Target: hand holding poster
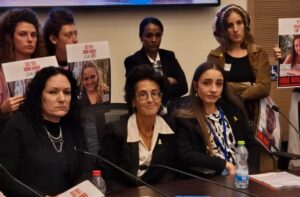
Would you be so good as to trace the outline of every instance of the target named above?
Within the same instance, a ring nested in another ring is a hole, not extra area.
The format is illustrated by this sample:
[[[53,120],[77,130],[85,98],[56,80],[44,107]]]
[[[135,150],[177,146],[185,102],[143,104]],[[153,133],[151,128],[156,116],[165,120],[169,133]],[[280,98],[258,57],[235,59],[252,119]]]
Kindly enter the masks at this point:
[[[110,74],[110,59],[108,42],[104,41],[102,42],[96,42],[76,44],[67,45],[67,55],[69,67],[72,72],[79,83],[80,91],[79,99],[83,105],[92,105],[94,104],[110,102],[110,89],[111,85]]]
[[[45,67],[52,66],[58,67],[58,64],[56,59],[54,55],[49,57],[37,58],[11,62],[2,64],[2,68],[6,83],[8,84],[9,91],[11,97],[16,96],[21,96],[25,94],[25,92],[27,85],[34,76],[35,76],[36,72]]]
[[[287,18],[285,19],[279,19],[279,46],[282,51],[284,59],[280,62],[278,72],[279,76],[278,77],[278,88],[289,87],[300,87],[300,18]]]

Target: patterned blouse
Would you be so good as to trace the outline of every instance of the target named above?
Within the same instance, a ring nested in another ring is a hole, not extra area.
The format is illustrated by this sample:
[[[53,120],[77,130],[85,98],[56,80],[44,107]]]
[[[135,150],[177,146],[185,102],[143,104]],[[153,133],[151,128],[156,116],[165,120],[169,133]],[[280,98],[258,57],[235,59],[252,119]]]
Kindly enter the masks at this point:
[[[235,139],[233,134],[232,129],[224,113],[223,121],[221,115],[220,110],[217,110],[217,112],[207,115],[206,118],[208,125],[209,133],[210,137],[210,141],[212,144],[214,155],[221,158],[234,164],[236,164],[235,154]],[[224,132],[223,123],[224,121],[224,124],[226,132],[226,140],[225,142],[224,136]],[[225,153],[227,153],[227,154],[225,158]]]

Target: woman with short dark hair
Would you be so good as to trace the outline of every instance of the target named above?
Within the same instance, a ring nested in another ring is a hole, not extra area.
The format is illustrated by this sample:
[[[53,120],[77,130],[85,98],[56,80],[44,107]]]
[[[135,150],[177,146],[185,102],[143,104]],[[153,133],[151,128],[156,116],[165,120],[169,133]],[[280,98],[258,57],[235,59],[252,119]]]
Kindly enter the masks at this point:
[[[124,62],[126,70],[126,77],[132,69],[138,65],[144,64],[151,65],[159,73],[163,76],[165,80],[167,85],[166,90],[164,96],[163,103],[166,104],[171,100],[179,97],[185,94],[188,90],[186,79],[185,75],[178,61],[175,56],[174,52],[159,48],[162,38],[164,30],[163,26],[160,20],[154,17],[146,17],[141,21],[139,29],[139,37],[142,43],[142,49],[141,49],[132,55],[127,57]]]
[[[109,123],[106,127],[101,145],[100,154],[107,159],[128,172],[148,183],[153,184],[171,181],[174,177],[172,173],[168,172],[162,168],[155,167],[151,167],[151,165],[159,164],[173,167],[175,154],[175,139],[173,126],[170,119],[159,115],[161,108],[163,94],[165,89],[164,86],[163,77],[158,73],[149,65],[141,65],[135,67],[127,76],[125,87],[125,97],[131,116],[121,117],[120,121]],[[104,178],[107,180],[108,190],[113,191],[120,190],[129,187],[138,186],[142,184],[108,165],[104,165]]]

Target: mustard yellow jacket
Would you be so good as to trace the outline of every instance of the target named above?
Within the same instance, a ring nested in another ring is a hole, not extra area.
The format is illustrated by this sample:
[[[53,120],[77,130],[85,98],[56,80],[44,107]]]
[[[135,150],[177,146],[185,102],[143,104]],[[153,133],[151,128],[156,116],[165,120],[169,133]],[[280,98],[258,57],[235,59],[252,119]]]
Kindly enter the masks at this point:
[[[253,44],[249,44],[247,48],[248,52],[249,60],[254,74],[256,79],[254,84],[251,84],[243,82],[229,82],[228,85],[229,89],[235,93],[241,96],[243,100],[258,100],[265,97],[269,96],[270,92],[271,85],[270,72],[269,62],[267,54],[260,46]],[[213,60],[224,68],[225,62],[225,51],[221,50],[221,47],[220,47],[211,51],[208,56],[208,60]]]

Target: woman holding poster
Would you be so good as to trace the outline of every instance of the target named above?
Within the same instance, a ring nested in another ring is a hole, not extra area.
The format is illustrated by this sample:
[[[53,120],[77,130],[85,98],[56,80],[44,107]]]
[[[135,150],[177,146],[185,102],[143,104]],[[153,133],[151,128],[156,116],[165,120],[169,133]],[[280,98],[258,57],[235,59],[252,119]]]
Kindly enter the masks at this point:
[[[38,18],[35,12],[28,8],[17,8],[6,11],[2,16],[0,22],[0,64],[8,62],[21,60],[33,58],[42,56],[43,52],[41,43],[41,39],[39,31],[39,23]],[[17,110],[25,98],[22,96],[16,96],[9,98],[9,91],[2,72],[2,68],[0,66],[0,112],[2,113],[1,118],[2,119],[4,118],[3,114],[8,114],[12,112]],[[3,120],[0,120],[1,122],[1,126],[4,126]],[[0,130],[1,133],[1,127]]]
[[[300,74],[300,35],[294,35],[294,39],[293,39],[291,51],[286,57],[284,60],[283,64],[291,64],[290,68],[292,68],[287,71],[287,73],[293,76],[299,76]],[[293,125],[297,128],[299,128],[299,112],[300,92],[300,88],[294,88],[293,91],[291,98],[291,101],[289,113],[289,119]],[[300,154],[300,142],[299,135],[294,129],[291,125],[289,128],[288,151],[290,153],[296,154]],[[275,57],[280,62],[284,55],[283,56],[283,51],[277,46],[279,45],[275,45],[273,49]],[[300,160],[290,160],[289,164],[289,168],[296,168],[300,167]],[[283,47],[285,46],[281,46],[279,47]],[[293,20],[295,19],[290,19]]]

